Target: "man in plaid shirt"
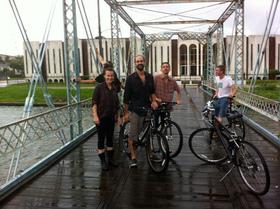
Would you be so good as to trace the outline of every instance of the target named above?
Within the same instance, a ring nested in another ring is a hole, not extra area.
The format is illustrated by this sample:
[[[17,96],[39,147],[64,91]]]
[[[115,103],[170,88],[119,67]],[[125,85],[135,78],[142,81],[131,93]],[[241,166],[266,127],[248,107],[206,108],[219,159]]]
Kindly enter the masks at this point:
[[[173,102],[173,96],[175,91],[176,93],[176,100],[177,104],[181,104],[182,103],[181,98],[181,94],[180,89],[178,85],[174,79],[170,76],[168,75],[170,71],[170,64],[167,62],[163,62],[161,65],[161,74],[155,76],[154,78],[155,86],[155,90],[156,100],[159,104],[162,102]],[[155,116],[155,121],[157,127],[158,124],[158,118],[160,114],[161,113],[157,113]],[[172,107],[171,105],[170,109],[171,111]],[[161,119],[163,119],[163,116],[161,116]]]

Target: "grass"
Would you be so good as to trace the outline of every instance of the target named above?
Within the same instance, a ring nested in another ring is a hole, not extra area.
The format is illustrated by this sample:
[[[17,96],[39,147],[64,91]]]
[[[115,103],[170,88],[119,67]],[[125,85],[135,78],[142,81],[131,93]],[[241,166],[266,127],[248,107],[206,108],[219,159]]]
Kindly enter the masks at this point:
[[[257,80],[256,83],[253,93],[258,95],[261,96],[274,100],[280,101],[280,80]],[[250,83],[250,81],[247,82],[248,85],[244,87],[244,90],[247,91],[249,87]]]
[[[27,84],[18,84],[10,85],[6,87],[0,88],[0,103],[17,103],[24,104],[25,98],[27,97],[29,89],[29,84],[25,83]],[[48,91],[50,95],[51,95],[54,102],[55,103],[67,103],[67,95],[66,88],[65,84],[48,84]],[[91,98],[93,89],[93,84],[81,84],[81,100],[89,98]],[[45,104],[45,102],[41,88],[37,86],[35,95],[35,99],[34,104]]]

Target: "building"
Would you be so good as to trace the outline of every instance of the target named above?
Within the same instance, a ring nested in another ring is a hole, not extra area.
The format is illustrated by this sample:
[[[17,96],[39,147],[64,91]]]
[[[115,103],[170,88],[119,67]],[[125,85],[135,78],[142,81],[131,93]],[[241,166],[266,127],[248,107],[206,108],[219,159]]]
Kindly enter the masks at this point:
[[[195,40],[183,40],[179,38],[163,41],[155,41],[150,48],[148,61],[149,71],[155,75],[159,72],[162,62],[169,62],[171,66],[171,75],[178,80],[194,83],[200,81],[206,69],[206,46]],[[65,82],[64,61],[64,45],[62,41],[48,41],[44,60],[42,66],[42,74],[46,81],[51,82]],[[89,42],[83,38],[78,41],[78,46],[80,66],[80,76],[87,78],[95,78],[98,74],[95,51],[99,43],[97,38]],[[264,57],[259,74],[258,79],[267,79],[271,70],[280,70],[280,35],[271,35],[264,53]],[[258,35],[252,35],[244,38],[244,67],[243,71],[245,79],[251,79],[253,75],[259,52],[262,41],[262,36]],[[125,77],[127,72],[132,72],[129,58],[130,50],[130,38],[122,38],[120,41],[120,76]],[[234,75],[234,50],[232,50],[233,41],[233,37],[227,35],[224,39],[224,43],[228,56],[224,58],[224,64],[228,63],[229,69],[228,74]],[[102,39],[102,46],[103,56],[106,61],[112,60],[111,39]],[[29,57],[25,49],[24,58],[24,63],[26,79],[30,80],[34,71]],[[32,42],[31,45],[38,58],[40,42]],[[136,48],[137,54],[141,52],[141,39],[136,39]],[[213,41],[213,52],[215,55],[217,49],[215,38]],[[213,64],[216,65],[216,60],[213,60]]]

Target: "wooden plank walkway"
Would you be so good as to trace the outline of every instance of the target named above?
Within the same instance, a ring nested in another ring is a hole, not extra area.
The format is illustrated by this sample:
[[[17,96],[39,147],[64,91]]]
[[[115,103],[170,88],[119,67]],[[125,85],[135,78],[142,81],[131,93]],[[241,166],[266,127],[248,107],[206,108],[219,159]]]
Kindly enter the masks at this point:
[[[147,165],[143,150],[139,150],[139,165],[137,169],[128,169],[128,159],[122,153],[119,158],[121,164],[118,168],[105,172],[101,172],[99,160],[96,153],[97,136],[93,136],[44,173],[29,183],[0,204],[0,209],[27,209],[74,208],[91,208],[138,209],[143,208],[154,209],[158,208],[171,209],[189,208],[194,209],[239,209],[243,208],[266,209],[280,209],[280,177],[280,151],[252,130],[247,128],[248,137],[263,153],[268,164],[271,175],[271,185],[269,193],[260,197],[250,194],[235,171],[220,184],[219,180],[225,172],[225,168],[204,164],[192,155],[188,146],[188,138],[192,131],[203,126],[200,115],[200,111],[208,97],[197,88],[188,88],[185,92],[183,105],[176,107],[172,118],[179,123],[183,131],[184,137],[184,145],[181,154],[171,162],[167,171],[159,175],[152,172]]]

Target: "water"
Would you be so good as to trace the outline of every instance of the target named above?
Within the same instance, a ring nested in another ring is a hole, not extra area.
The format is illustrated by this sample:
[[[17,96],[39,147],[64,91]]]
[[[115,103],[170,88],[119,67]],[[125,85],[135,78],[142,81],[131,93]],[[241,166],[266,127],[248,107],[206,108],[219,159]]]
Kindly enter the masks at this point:
[[[23,106],[0,106],[0,127],[2,127],[3,126],[19,120],[22,119],[23,110]],[[36,114],[41,113],[48,110],[48,108],[46,107],[33,107],[32,114],[32,115]]]

